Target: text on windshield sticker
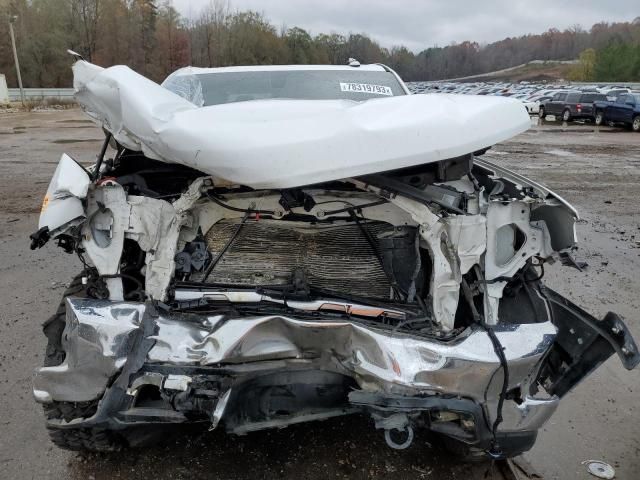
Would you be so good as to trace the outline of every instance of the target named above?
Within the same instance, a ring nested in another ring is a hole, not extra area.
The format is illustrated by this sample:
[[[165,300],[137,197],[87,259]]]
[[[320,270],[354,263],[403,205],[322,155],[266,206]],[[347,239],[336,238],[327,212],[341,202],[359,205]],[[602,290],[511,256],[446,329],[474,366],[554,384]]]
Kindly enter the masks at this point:
[[[341,91],[346,92],[369,93],[373,94],[391,96],[393,95],[391,88],[387,86],[361,83],[350,83],[340,82],[340,87]]]

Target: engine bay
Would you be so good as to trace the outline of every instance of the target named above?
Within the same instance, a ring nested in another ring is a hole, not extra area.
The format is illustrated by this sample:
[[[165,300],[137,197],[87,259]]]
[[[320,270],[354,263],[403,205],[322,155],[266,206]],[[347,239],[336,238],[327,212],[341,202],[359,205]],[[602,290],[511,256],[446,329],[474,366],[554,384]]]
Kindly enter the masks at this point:
[[[120,147],[112,158],[97,166],[102,176],[86,194],[87,220],[80,225],[67,224],[57,232],[58,243],[68,251],[77,253],[87,267],[89,291],[98,299],[140,300],[151,297],[177,309],[247,308],[240,295],[206,295],[181,301],[185,289],[201,288],[210,292],[243,291],[284,300],[278,309],[291,309],[291,301],[343,301],[382,308],[378,322],[418,332],[444,335],[469,325],[471,304],[490,326],[499,322],[503,294],[532,284],[523,278],[541,278],[544,261],[552,261],[556,251],[569,249],[574,243],[573,225],[578,215],[566,202],[539,185],[524,182],[478,159],[474,154],[421,166],[294,189],[256,190],[219,181],[186,167],[167,165]],[[274,302],[253,301],[250,308],[275,309]],[[342,315],[354,316],[355,309],[342,307]],[[403,311],[391,319],[385,311]],[[316,315],[327,314],[331,309],[317,309]]]

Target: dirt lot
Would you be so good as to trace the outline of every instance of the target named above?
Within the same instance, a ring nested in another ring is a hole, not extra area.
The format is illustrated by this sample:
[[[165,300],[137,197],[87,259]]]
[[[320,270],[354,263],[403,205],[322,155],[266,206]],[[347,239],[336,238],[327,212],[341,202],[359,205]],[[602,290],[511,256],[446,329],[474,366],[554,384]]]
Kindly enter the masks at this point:
[[[354,417],[230,439],[220,432],[203,433],[191,438],[178,436],[153,449],[110,455],[79,455],[59,450],[49,443],[39,406],[30,398],[31,372],[40,364],[45,343],[39,325],[54,309],[66,283],[80,268],[77,260],[50,245],[35,253],[29,250],[28,234],[36,230],[38,208],[61,152],[67,152],[82,162],[92,163],[103,134],[85,119],[78,110],[55,112],[0,114],[0,301],[4,307],[0,312],[0,423],[0,478],[42,478],[106,479],[111,478],[407,478],[465,479],[502,478],[490,465],[475,466],[457,465],[430,437],[420,436],[411,448],[401,453],[389,450],[367,419]],[[549,284],[600,317],[611,309],[623,315],[636,338],[640,340],[640,228],[640,135],[608,128],[597,131],[590,125],[561,126],[554,123],[534,126],[530,131],[489,151],[486,157],[549,185],[577,207],[583,216],[577,230],[582,242],[576,256],[590,265],[584,272],[559,266],[552,266],[546,277]],[[618,479],[636,479],[640,470],[640,407],[637,400],[640,384],[638,371],[626,372],[614,357],[565,399],[556,415],[546,427],[527,458],[548,479],[591,479],[581,461],[600,458],[616,467]]]

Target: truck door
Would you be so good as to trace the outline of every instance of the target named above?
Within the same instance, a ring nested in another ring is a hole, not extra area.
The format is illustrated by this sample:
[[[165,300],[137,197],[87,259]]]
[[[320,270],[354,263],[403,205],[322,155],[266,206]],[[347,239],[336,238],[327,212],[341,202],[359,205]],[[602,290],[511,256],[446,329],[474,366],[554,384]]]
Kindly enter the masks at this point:
[[[567,93],[564,93],[556,93],[553,97],[551,101],[547,105],[547,114],[557,115],[556,116],[560,114],[565,100],[567,96]]]
[[[624,117],[625,102],[627,95],[625,94],[619,94],[614,103],[610,107],[607,116],[609,120],[616,122],[622,122]]]
[[[606,101],[606,96],[602,94],[587,93],[582,96],[580,100],[581,110],[581,115],[585,117],[594,117],[595,112],[594,109],[594,101]]]
[[[636,105],[636,101],[634,95],[626,94],[622,112],[623,116],[624,117],[620,120],[630,125],[633,121],[633,118]]]

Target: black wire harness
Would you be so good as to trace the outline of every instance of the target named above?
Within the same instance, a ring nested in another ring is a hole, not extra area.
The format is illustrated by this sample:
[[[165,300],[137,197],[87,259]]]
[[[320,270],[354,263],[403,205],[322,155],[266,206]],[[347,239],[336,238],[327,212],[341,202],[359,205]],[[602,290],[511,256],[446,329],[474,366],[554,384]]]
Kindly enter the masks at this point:
[[[248,219],[250,214],[247,209],[244,216],[241,221],[237,226],[235,230],[231,236],[216,257],[212,260],[206,268],[201,281],[204,284],[208,278],[215,267],[232,244],[235,241],[247,219]]]
[[[495,458],[501,457],[502,451],[497,438],[498,429],[503,420],[502,412],[509,385],[509,371],[504,349],[492,327],[486,324],[483,318],[478,311],[473,300],[473,294],[467,281],[463,278],[461,284],[463,294],[471,309],[474,322],[480,326],[488,335],[492,343],[494,351],[499,360],[503,373],[503,382],[500,393],[496,410],[496,417],[491,428],[493,438],[491,448],[489,455]]]

